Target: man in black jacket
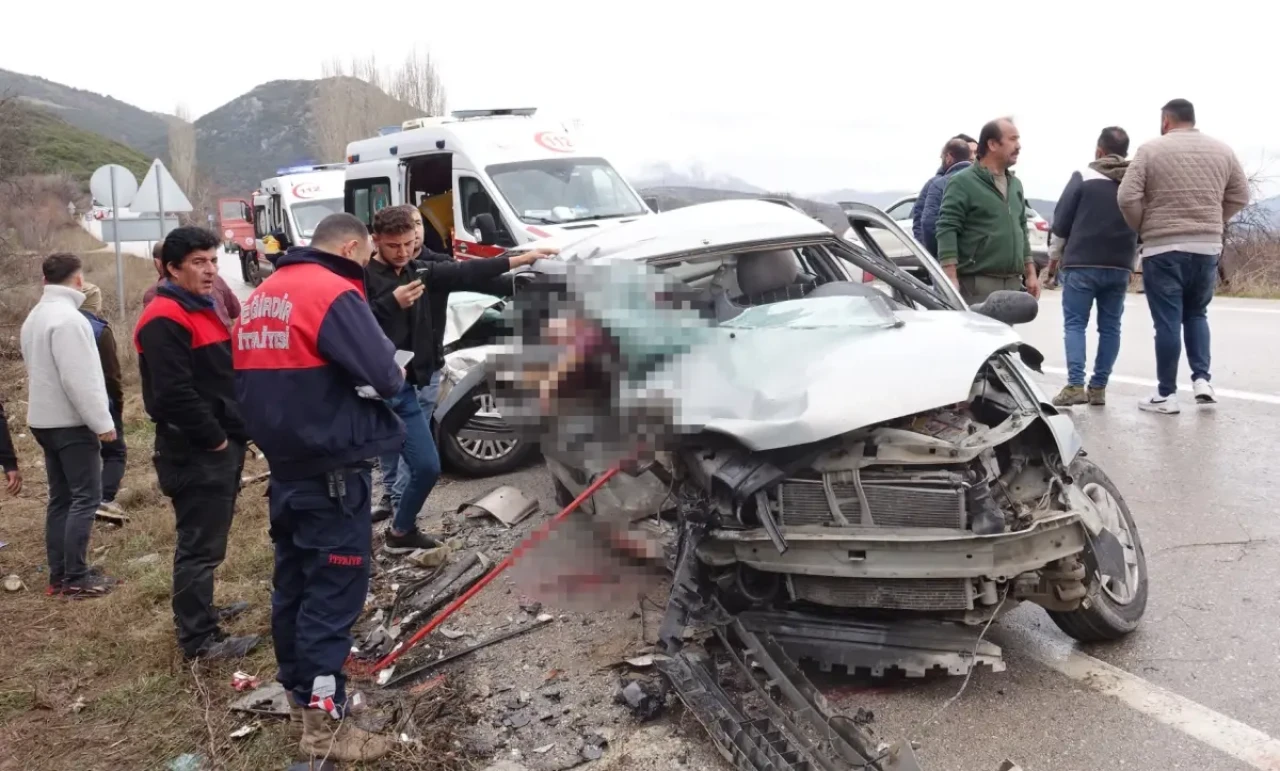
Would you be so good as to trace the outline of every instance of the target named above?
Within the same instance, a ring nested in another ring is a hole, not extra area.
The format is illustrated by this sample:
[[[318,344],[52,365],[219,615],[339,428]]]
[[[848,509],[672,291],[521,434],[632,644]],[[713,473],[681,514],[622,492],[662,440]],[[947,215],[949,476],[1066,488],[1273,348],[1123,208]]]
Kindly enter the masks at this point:
[[[220,659],[244,657],[259,641],[259,636],[229,637],[219,628],[219,622],[245,607],[242,603],[222,612],[214,607],[214,571],[224,558],[244,461],[247,434],[236,400],[229,331],[216,314],[213,296],[219,238],[201,227],[184,227],[173,230],[165,239],[161,258],[165,277],[137,323],[134,338],[141,375],[144,408],[156,426],[155,462],[160,490],[172,500],[177,519],[172,604],[179,643],[186,658]]]
[[[408,472],[386,540],[385,551],[395,554],[436,546],[437,542],[416,530],[416,519],[439,475],[440,463],[430,428],[430,412],[423,410],[423,402],[434,405],[433,385],[438,387],[438,372],[444,361],[442,344],[444,312],[448,291],[465,290],[508,296],[512,293],[511,278],[499,278],[516,266],[528,265],[554,252],[542,248],[516,256],[456,262],[446,256],[442,259],[420,259],[424,252],[413,251],[420,240],[414,220],[421,216],[410,204],[385,208],[374,215],[373,232],[377,252],[366,268],[365,279],[369,302],[380,327],[397,349],[414,353],[407,369],[406,387],[388,402],[405,423],[407,435],[402,453],[380,457],[384,488],[394,499],[399,473]]]
[[[1105,405],[1105,390],[1121,344],[1121,321],[1131,273],[1136,259],[1138,234],[1127,225],[1116,198],[1130,161],[1126,160],[1130,139],[1120,127],[1104,127],[1098,139],[1094,161],[1072,175],[1056,205],[1052,233],[1049,272],[1054,274],[1061,263],[1062,302],[1068,383],[1053,400],[1054,406],[1068,406],[1088,403],[1097,406]],[[1086,330],[1094,304],[1097,309],[1098,344],[1093,372],[1086,391]]]

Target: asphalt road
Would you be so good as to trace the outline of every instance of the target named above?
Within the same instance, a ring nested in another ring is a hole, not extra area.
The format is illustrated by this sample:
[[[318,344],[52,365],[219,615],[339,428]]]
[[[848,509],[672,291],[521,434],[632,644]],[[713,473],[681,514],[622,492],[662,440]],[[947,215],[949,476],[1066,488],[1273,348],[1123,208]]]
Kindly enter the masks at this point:
[[[1280,771],[1280,717],[1280,520],[1271,501],[1280,500],[1280,474],[1271,455],[1280,421],[1280,303],[1216,299],[1209,312],[1214,338],[1214,380],[1221,398],[1216,409],[1197,409],[1185,391],[1181,416],[1140,413],[1135,403],[1155,386],[1151,324],[1142,295],[1134,295],[1125,309],[1122,349],[1105,408],[1077,407],[1074,413],[1089,451],[1119,486],[1136,516],[1148,559],[1151,597],[1142,628],[1116,645],[1078,646],[1060,632],[1036,606],[1021,607],[990,630],[989,638],[1004,648],[1006,672],[976,671],[962,695],[947,706],[963,683],[961,678],[869,683],[837,678],[821,683],[834,703],[850,710],[860,706],[875,711],[874,727],[884,736],[917,738],[926,771],[994,771],[1007,757],[1027,771],[1096,771],[1103,769],[1229,771]],[[1051,393],[1064,383],[1060,304],[1054,292],[1043,299],[1040,318],[1019,331],[1047,355],[1044,388]],[[506,481],[545,498],[549,484],[545,472],[534,467],[501,480],[451,481],[435,493],[427,508],[437,512]],[[241,286],[236,265],[228,259],[222,272],[233,286]]]

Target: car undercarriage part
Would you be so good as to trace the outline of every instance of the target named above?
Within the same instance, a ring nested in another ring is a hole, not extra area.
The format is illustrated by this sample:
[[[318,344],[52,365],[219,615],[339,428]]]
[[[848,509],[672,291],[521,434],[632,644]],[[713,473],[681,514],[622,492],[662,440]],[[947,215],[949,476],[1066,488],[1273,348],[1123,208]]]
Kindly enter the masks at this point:
[[[737,671],[762,699],[765,715],[752,715],[732,699],[721,687],[717,673],[706,655],[685,651],[654,664],[706,730],[721,753],[738,771],[842,771],[847,768],[880,771],[921,771],[909,742],[886,746],[878,743],[865,728],[845,716],[834,713],[800,669],[768,635],[757,635],[733,620],[716,634]],[[730,632],[744,650],[740,656],[730,639]],[[755,667],[763,671],[769,680],[761,684]],[[782,704],[774,702],[770,690],[780,692]]]
[[[803,661],[813,661],[823,672],[843,667],[850,675],[863,670],[876,678],[896,669],[910,677],[925,677],[930,671],[941,670],[952,675],[965,675],[975,666],[984,665],[994,672],[1005,671],[1001,647],[980,638],[979,628],[933,620],[899,619],[884,621],[829,616],[791,611],[751,611],[740,615],[738,621],[749,631],[770,634],[791,657]]]

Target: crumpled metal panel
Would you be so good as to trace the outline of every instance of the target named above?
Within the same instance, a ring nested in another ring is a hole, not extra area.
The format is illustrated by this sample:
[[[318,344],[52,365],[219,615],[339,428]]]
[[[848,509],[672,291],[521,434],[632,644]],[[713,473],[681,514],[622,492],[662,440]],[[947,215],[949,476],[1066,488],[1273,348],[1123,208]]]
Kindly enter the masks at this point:
[[[482,318],[486,311],[503,303],[502,299],[491,295],[469,292],[450,292],[445,321],[445,332],[442,345],[447,346],[455,342]]]
[[[710,330],[715,339],[676,359],[648,379],[649,385],[677,393],[675,417],[679,424],[732,435],[751,450],[767,450],[810,443],[885,421],[968,400],[975,375],[990,356],[1019,340],[1010,327],[972,313],[895,310],[901,326],[863,324],[856,307],[866,299],[853,297],[830,297],[781,302],[768,307],[786,311],[782,306],[811,306],[822,303],[841,304],[852,322],[847,325],[811,326],[813,316],[792,316],[788,325],[747,327],[746,313],[736,319],[736,327],[721,326]],[[840,315],[833,309],[820,315],[829,320]]]

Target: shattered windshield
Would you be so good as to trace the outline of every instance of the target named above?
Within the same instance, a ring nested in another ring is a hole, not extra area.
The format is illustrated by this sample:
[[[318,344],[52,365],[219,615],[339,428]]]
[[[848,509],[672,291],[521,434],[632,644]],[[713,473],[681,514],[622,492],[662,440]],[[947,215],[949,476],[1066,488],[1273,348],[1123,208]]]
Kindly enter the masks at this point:
[[[522,221],[529,224],[553,224],[639,215],[645,213],[645,207],[612,166],[604,158],[564,158],[492,165],[486,168],[499,191]]]
[[[833,296],[800,299],[779,302],[748,308],[733,318],[722,322],[721,327],[741,329],[771,329],[780,328],[803,329],[838,328],[881,329],[903,325],[903,321],[896,316],[885,299],[874,296]]]

